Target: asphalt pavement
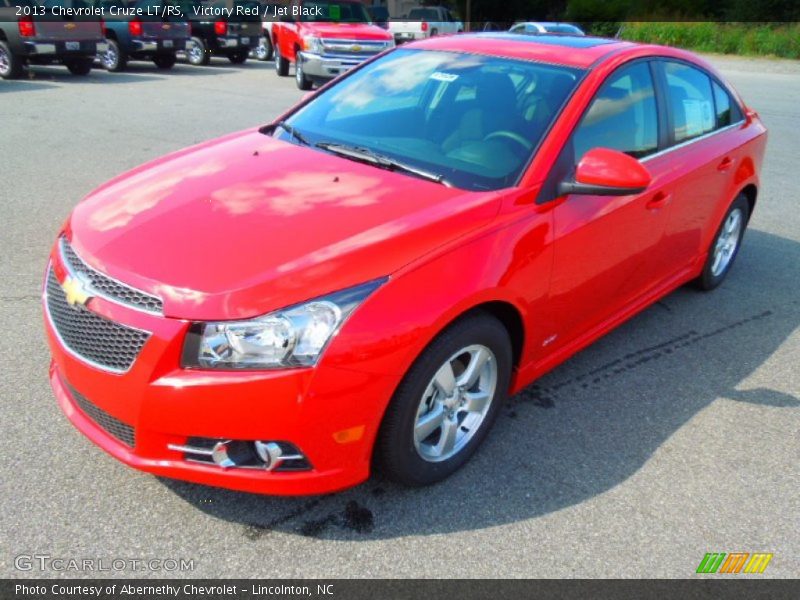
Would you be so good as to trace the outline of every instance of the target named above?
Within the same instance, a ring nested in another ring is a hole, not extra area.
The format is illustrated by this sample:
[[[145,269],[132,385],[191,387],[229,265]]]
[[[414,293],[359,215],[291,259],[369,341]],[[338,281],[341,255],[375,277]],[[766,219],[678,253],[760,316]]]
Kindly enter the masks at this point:
[[[94,187],[122,171],[173,150],[232,131],[268,122],[301,97],[292,78],[278,79],[271,64],[250,62],[239,68],[217,59],[208,67],[177,66],[172,73],[159,72],[148,63],[132,63],[129,72],[74,78],[58,67],[34,67],[30,80],[0,81],[0,316],[2,458],[0,464],[3,506],[0,512],[0,576],[17,576],[376,577],[691,577],[706,552],[769,552],[775,554],[763,577],[800,576],[800,207],[800,134],[800,63],[712,58],[761,116],[771,131],[758,206],[736,265],[723,286],[709,295],[685,288],[675,292],[513,398],[481,451],[467,467],[439,486],[410,491],[376,478],[348,492],[316,498],[269,498],[159,479],[120,465],[73,429],[56,405],[47,380],[48,357],[40,311],[39,290],[50,244],[71,208]],[[40,554],[60,558],[193,560],[193,571],[83,572],[15,568],[15,557]]]

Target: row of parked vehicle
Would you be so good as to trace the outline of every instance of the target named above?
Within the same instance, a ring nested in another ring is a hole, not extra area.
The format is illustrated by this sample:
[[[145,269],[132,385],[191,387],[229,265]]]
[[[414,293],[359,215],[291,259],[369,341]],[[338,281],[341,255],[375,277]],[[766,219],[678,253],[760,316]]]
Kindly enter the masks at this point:
[[[298,87],[304,91],[335,77],[396,44],[429,37],[464,32],[464,26],[444,7],[415,8],[399,20],[392,20],[378,8],[369,9],[359,0],[294,0],[289,4],[242,0],[45,0],[40,5],[34,0],[0,0],[0,77],[7,79],[20,76],[27,64],[63,64],[75,75],[88,75],[97,59],[108,72],[124,71],[129,61],[152,61],[159,70],[172,69],[180,52],[191,65],[207,65],[212,56],[225,56],[234,64],[242,64],[251,56],[261,60],[275,60],[276,74],[287,77],[293,63]],[[512,32],[532,33],[537,24],[517,24]]]

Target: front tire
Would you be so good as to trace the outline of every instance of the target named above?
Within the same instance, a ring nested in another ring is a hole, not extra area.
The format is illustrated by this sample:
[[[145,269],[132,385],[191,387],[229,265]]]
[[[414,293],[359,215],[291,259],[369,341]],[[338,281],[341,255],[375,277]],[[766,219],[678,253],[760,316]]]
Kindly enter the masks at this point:
[[[121,49],[117,41],[113,39],[107,39],[106,41],[108,46],[106,51],[101,57],[101,64],[108,72],[120,72],[126,69],[127,61],[127,55]]]
[[[376,448],[378,464],[389,478],[406,485],[415,486],[427,485],[441,481],[463,466],[475,452],[488,433],[507,397],[513,360],[509,336],[503,324],[491,315],[481,312],[464,318],[448,328],[427,347],[408,372],[395,393],[382,423]]]
[[[289,61],[281,55],[280,50],[279,44],[276,44],[274,48],[275,56],[275,65],[278,76],[283,77],[288,76],[289,70]]]
[[[295,65],[295,76],[297,87],[303,91],[308,91],[312,89],[313,85],[313,81],[306,77],[303,66],[303,61],[298,52]]]
[[[750,215],[749,203],[745,194],[739,194],[726,213],[712,243],[700,277],[695,280],[695,286],[704,291],[709,291],[719,286],[725,278],[732,267],[739,250],[741,243]]]
[[[162,54],[154,56],[152,60],[157,68],[163,70],[168,70],[173,68],[176,63],[176,58],[175,54]]]
[[[11,79],[19,77],[23,71],[23,62],[18,56],[14,55],[5,41],[0,41],[0,78],[5,79]]]
[[[199,37],[192,37],[186,50],[187,61],[194,66],[205,66],[209,64],[211,56],[204,42]]]

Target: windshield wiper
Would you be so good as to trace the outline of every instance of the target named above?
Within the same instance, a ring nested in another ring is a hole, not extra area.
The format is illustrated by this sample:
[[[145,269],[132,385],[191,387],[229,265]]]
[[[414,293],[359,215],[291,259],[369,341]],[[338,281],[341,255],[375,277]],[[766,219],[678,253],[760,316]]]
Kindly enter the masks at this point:
[[[443,175],[418,168],[384,155],[375,152],[369,148],[330,142],[319,142],[314,146],[340,156],[375,165],[388,170],[403,172],[450,187],[454,187]]]
[[[310,143],[297,129],[290,125],[285,121],[280,121],[274,126],[284,129],[287,133],[301,144],[309,147]]]

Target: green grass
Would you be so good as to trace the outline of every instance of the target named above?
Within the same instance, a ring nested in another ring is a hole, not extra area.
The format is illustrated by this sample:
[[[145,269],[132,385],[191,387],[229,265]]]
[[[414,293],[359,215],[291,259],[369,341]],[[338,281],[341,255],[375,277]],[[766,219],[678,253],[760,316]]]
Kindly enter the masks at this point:
[[[627,40],[668,45],[703,52],[744,55],[749,56],[772,56],[786,58],[800,59],[800,23],[727,23],[705,22],[635,22],[622,24],[621,37]]]

